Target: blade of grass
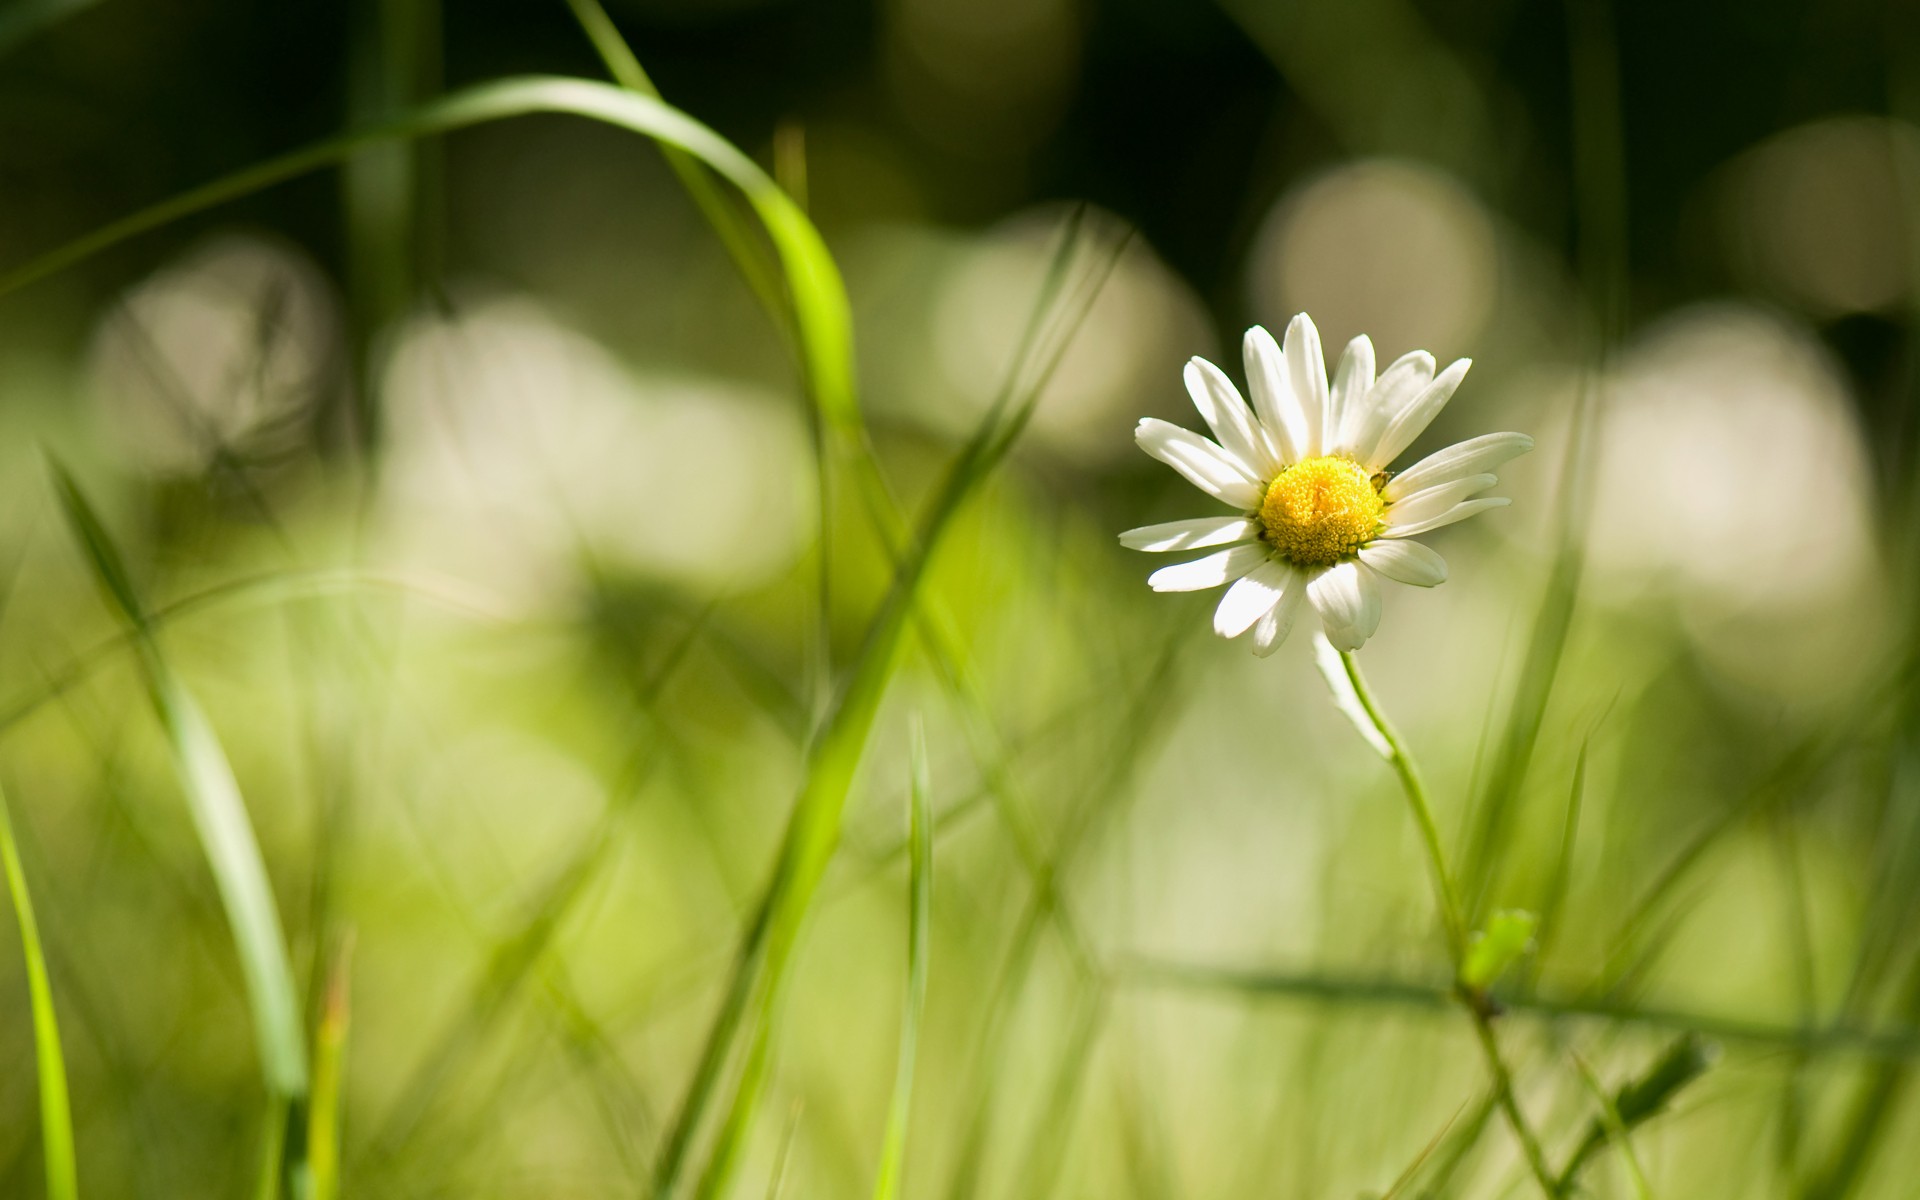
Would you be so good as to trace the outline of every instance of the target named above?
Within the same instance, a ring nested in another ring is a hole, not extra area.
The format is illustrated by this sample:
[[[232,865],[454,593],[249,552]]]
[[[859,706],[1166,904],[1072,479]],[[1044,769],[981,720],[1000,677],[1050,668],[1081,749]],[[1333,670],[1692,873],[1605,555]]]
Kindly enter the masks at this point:
[[[1460,1105],[1381,1196],[1378,1200],[1393,1200],[1402,1194],[1447,1138],[1471,1101],[1463,1101]],[[1493,1104],[1489,1102],[1487,1112],[1491,1113]]]
[[[77,1169],[66,1071],[50,983],[25,873],[18,853],[5,794],[0,792],[0,855],[19,928],[29,989],[38,1076],[43,1154],[47,1200],[78,1200]]]
[[[895,1200],[899,1194],[911,1105],[920,1023],[926,997],[931,912],[932,850],[930,792],[924,730],[917,716],[911,725],[911,773],[909,835],[910,846],[908,968],[905,1006],[903,1010],[896,1075],[874,1192],[875,1200]]]
[[[351,966],[354,941],[350,931],[341,941],[332,961],[315,1039],[312,1100],[310,1105],[307,1148],[308,1191],[304,1200],[336,1200],[340,1193],[340,1158],[342,1110],[342,1083],[350,1017]]]
[[[1611,1097],[1599,1091],[1604,1108],[1570,1156],[1559,1176],[1561,1194],[1570,1193],[1591,1156],[1611,1140],[1625,1138],[1628,1133],[1663,1112],[1676,1094],[1699,1078],[1710,1067],[1717,1052],[1714,1046],[1691,1032],[1675,1040],[1644,1074],[1619,1088]],[[1590,1074],[1581,1063],[1582,1075]]]
[[[1920,1057],[1920,1029],[1897,1026],[1881,1029],[1848,1024],[1833,1024],[1807,1029],[1656,1006],[1623,1006],[1588,1000],[1522,994],[1495,996],[1504,1019],[1575,1020],[1670,1031],[1767,1048],[1855,1054],[1873,1060],[1910,1061]],[[1345,1006],[1368,1005],[1415,1010],[1441,1010],[1458,1003],[1452,987],[1388,977],[1350,976],[1329,973],[1239,969],[1186,964],[1141,957],[1122,962],[1114,967],[1114,983],[1130,986],[1176,987],[1237,997],[1257,996]]]
[[[302,1115],[308,1084],[303,1030],[287,945],[265,866],[238,784],[210,722],[167,664],[120,552],[70,473],[57,461],[48,460],[63,511],[103,591],[136,633],[137,659],[152,705],[165,733],[171,757],[234,938],[251,1011],[262,1073],[269,1095],[269,1149],[289,1151],[290,1161],[263,1165],[264,1177],[300,1172],[305,1139],[273,1130],[290,1123],[304,1133]]]
[[[1535,937],[1535,950],[1523,968],[1523,976],[1529,987],[1537,980],[1560,931],[1561,916],[1570,886],[1574,851],[1585,790],[1588,755],[1591,737],[1581,742],[1570,787],[1560,847],[1544,898],[1540,905]]]
[[[701,212],[767,314],[791,345],[792,317],[779,283],[778,271],[727,195],[715,186],[701,159],[676,146],[662,145],[663,156]],[[598,0],[566,0],[569,7],[610,74],[621,87],[658,101],[662,96]]]
[[[1504,732],[1486,782],[1477,797],[1478,824],[1460,875],[1467,889],[1468,921],[1477,925],[1491,896],[1518,795],[1526,778],[1571,629],[1584,565],[1584,540],[1593,475],[1590,459],[1593,426],[1613,348],[1624,332],[1627,305],[1628,243],[1625,153],[1618,58],[1608,0],[1567,0],[1569,65],[1572,84],[1574,204],[1578,225],[1578,264],[1591,309],[1597,317],[1597,336],[1570,421],[1555,514],[1555,550],[1546,588],[1536,614]]]
[[[1631,1142],[1631,1137],[1614,1098],[1608,1094],[1592,1067],[1575,1052],[1571,1057],[1579,1074],[1600,1110],[1598,1119],[1604,1129],[1606,1137],[1612,1140],[1619,1152],[1639,1200],[1652,1200],[1652,1193]],[[1570,1180],[1563,1179],[1564,1190],[1571,1191]]]
[[[138,235],[324,167],[337,164],[376,144],[441,135],[476,125],[537,113],[564,113],[597,120],[636,132],[690,153],[739,189],[768,233],[788,283],[808,389],[827,427],[851,442],[865,439],[854,387],[850,310],[840,275],[816,228],[766,173],[730,143],[688,115],[656,99],[602,83],[565,77],[532,76],[500,80],[464,89],[373,127],[327,139],[235,172],[120,219],[0,275],[0,295],[8,294]]]
[[[354,378],[352,435],[363,449],[373,446],[378,434],[377,338],[405,314],[420,284],[420,248],[428,244],[422,219],[424,149],[397,142],[367,148],[344,162],[340,179],[346,250],[346,280]],[[423,100],[439,87],[439,0],[359,0],[351,5],[347,95],[351,123],[356,126],[387,118]]]

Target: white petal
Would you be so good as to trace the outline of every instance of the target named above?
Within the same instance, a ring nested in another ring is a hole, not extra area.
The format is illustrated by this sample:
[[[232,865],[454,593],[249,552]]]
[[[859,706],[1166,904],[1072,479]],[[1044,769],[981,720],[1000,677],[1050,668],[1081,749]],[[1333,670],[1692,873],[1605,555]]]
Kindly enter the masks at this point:
[[[1283,353],[1271,334],[1261,326],[1248,329],[1243,341],[1243,353],[1250,394],[1256,414],[1283,465],[1290,465],[1306,456],[1302,448],[1306,444],[1307,427],[1299,405],[1293,394]]]
[[[1323,454],[1329,393],[1321,344],[1317,329],[1306,313],[1295,315],[1286,330],[1284,347],[1288,381],[1305,423],[1305,436],[1299,447],[1304,458]]]
[[[1293,583],[1286,588],[1279,601],[1255,624],[1253,650],[1257,656],[1264,658],[1275,652],[1288,635],[1305,600],[1305,577],[1296,572]]]
[[[1405,540],[1376,540],[1359,550],[1359,558],[1363,564],[1387,578],[1412,586],[1433,587],[1446,580],[1448,571],[1445,561],[1439,554],[1421,543]]]
[[[1414,351],[1400,357],[1382,373],[1362,404],[1348,410],[1337,448],[1351,455],[1373,472],[1387,466],[1374,453],[1387,426],[1431,384],[1435,365],[1432,356],[1423,351]]]
[[[1374,385],[1375,356],[1372,344],[1364,334],[1349,341],[1337,367],[1330,394],[1330,416],[1324,432],[1323,453],[1337,453],[1347,448],[1340,436],[1357,414],[1364,414],[1369,395]]]
[[[1370,573],[1363,570],[1357,563],[1349,561],[1329,567],[1311,580],[1307,588],[1308,598],[1327,627],[1331,638],[1334,628],[1367,628],[1370,621],[1377,622],[1378,594]]]
[[[1261,434],[1245,401],[1229,379],[1217,367],[1197,356],[1187,364],[1182,376],[1196,407],[1226,451],[1255,469],[1258,478],[1267,479],[1278,473],[1280,466],[1273,451]]]
[[[1390,526],[1380,535],[1386,538],[1403,538],[1418,535],[1460,521],[1488,509],[1504,506],[1512,502],[1506,497],[1482,497],[1462,502],[1436,517],[1404,526]]]
[[[1290,587],[1296,586],[1297,570],[1280,560],[1269,559],[1232,585],[1217,608],[1214,619],[1214,630],[1222,637],[1233,638],[1243,633],[1275,606]]]
[[[1179,551],[1250,540],[1258,535],[1259,527],[1256,522],[1242,517],[1210,517],[1157,524],[1128,530],[1120,535],[1121,544],[1131,549],[1153,552]]]
[[[1451,364],[1432,381],[1409,405],[1390,421],[1373,453],[1373,459],[1383,466],[1392,462],[1423,432],[1446,404],[1472,364],[1469,359],[1460,359]]]
[[[1149,576],[1148,583],[1153,590],[1162,592],[1202,590],[1223,585],[1240,578],[1270,558],[1266,548],[1258,543],[1235,546],[1193,561],[1162,568]]]
[[[1379,576],[1364,564],[1364,560],[1356,565],[1365,605],[1361,620],[1355,628],[1362,642],[1370,638],[1376,633],[1382,617],[1383,608],[1379,585]]]
[[[1394,477],[1383,491],[1382,496],[1390,504],[1422,490],[1469,475],[1483,473],[1531,449],[1534,440],[1526,434],[1506,432],[1483,435],[1439,450]]]
[[[1265,491],[1248,466],[1217,445],[1187,430],[1155,418],[1145,418],[1136,427],[1136,442],[1149,454],[1169,464],[1203,491],[1243,511],[1252,511],[1260,506]]]
[[[1497,483],[1496,477],[1490,474],[1469,476],[1417,492],[1387,507],[1382,516],[1389,528],[1404,524],[1418,523],[1449,509],[1454,505]]]

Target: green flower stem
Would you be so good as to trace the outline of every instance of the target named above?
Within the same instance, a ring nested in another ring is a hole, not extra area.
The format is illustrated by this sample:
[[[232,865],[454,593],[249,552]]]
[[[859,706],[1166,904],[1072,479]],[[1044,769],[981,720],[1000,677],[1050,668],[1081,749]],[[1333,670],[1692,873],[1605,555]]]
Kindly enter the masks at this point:
[[[1552,1200],[1562,1195],[1539,1141],[1518,1104],[1511,1072],[1502,1056],[1492,1022],[1493,1011],[1484,996],[1458,982],[1467,949],[1467,935],[1458,893],[1447,865],[1443,845],[1422,778],[1406,747],[1375,701],[1352,653],[1341,651],[1340,658],[1363,712],[1389,751],[1385,756],[1402,785],[1424,843],[1456,981],[1455,994],[1468,1012],[1494,1084],[1495,1096],[1543,1193]]]
[[[1343,651],[1340,656],[1349,680],[1366,715],[1389,749],[1387,759],[1400,781],[1423,839],[1452,962],[1457,971],[1465,956],[1466,934],[1460,901],[1445,859],[1443,845],[1419,771],[1400,738],[1379,708],[1366,684],[1353,654]]]

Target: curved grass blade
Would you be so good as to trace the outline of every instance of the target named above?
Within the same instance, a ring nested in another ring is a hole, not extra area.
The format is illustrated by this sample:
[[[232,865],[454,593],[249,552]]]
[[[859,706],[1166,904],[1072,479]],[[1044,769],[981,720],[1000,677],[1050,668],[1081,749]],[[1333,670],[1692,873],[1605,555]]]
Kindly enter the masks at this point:
[[[776,268],[726,195],[714,186],[700,159],[675,145],[662,144],[664,158],[707,221],[765,311],[788,340],[793,337],[792,321]],[[615,81],[628,90],[660,101],[662,96],[598,0],[567,0],[569,7]]]
[[[0,795],[0,854],[19,927],[29,988],[39,1083],[43,1150],[48,1200],[78,1200],[77,1169],[67,1080],[50,983],[25,874],[21,864],[4,793]]]
[[[932,846],[928,772],[924,730],[917,716],[911,727],[912,785],[910,791],[910,912],[907,991],[902,1020],[898,1064],[874,1195],[875,1200],[896,1200],[899,1194],[910,1112],[920,1023],[927,989],[932,873]]]
[[[262,858],[238,785],[212,726],[161,655],[147,615],[116,547],[71,475],[57,462],[49,463],[63,509],[104,592],[136,632],[137,659],[152,702],[163,727],[173,762],[233,933],[254,1022],[263,1074],[270,1093],[299,1107],[307,1091],[307,1068],[300,1012],[284,935]]]
[[[738,188],[768,233],[787,280],[808,389],[827,427],[849,442],[863,444],[865,435],[854,388],[850,308],[840,274],[816,228],[769,176],[737,148],[697,120],[655,98],[603,83],[566,77],[532,76],[501,80],[464,89],[378,125],[322,141],[241,170],[151,206],[50,251],[0,277],[0,297],[136,236],[349,158],[365,148],[388,142],[434,136],[513,117],[541,113],[567,113],[625,128],[687,152]]]

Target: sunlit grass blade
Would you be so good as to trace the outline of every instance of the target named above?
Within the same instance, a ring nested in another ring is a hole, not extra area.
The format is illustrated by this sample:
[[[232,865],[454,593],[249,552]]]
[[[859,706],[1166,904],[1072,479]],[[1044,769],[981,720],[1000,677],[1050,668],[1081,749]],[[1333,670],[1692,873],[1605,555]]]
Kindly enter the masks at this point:
[[[50,465],[63,510],[104,592],[138,633],[137,658],[152,704],[163,727],[171,756],[234,937],[254,1023],[261,1067],[270,1094],[297,1109],[304,1103],[308,1079],[301,1016],[286,944],[266,870],[238,784],[215,732],[196,702],[174,675],[151,632],[148,617],[119,552],[71,475],[56,462]]]
[[[663,156],[701,212],[763,308],[785,336],[792,336],[792,318],[779,283],[778,271],[749,226],[744,223],[730,198],[715,186],[699,158],[675,146],[662,145]],[[663,99],[653,82],[598,0],[568,0],[569,7],[615,81],[626,89],[656,99]]]
[[[28,885],[15,840],[5,795],[0,793],[0,855],[19,928],[29,990],[38,1077],[44,1167],[48,1200],[78,1200],[77,1167],[67,1077],[50,982]]]
[[[932,875],[932,823],[930,809],[930,787],[923,726],[916,718],[911,731],[910,843],[908,973],[895,1081],[874,1193],[875,1200],[895,1200],[899,1194],[911,1105],[920,1024],[927,990]]]
[[[532,76],[495,81],[456,92],[369,129],[350,132],[248,167],[149,207],[74,240],[0,276],[0,296],[55,273],[130,238],[344,160],[372,145],[439,135],[485,123],[539,113],[572,114],[624,128],[688,152],[739,189],[766,230],[786,276],[809,391],[827,427],[848,441],[863,443],[865,435],[854,388],[850,308],[838,269],[814,226],[777,184],[747,156],[699,121],[656,99],[604,83],[563,77]]]
[[[341,1131],[343,1115],[342,1089],[350,1016],[353,939],[350,932],[336,950],[328,976],[315,1037],[312,1096],[308,1115],[307,1149],[308,1193],[302,1200],[335,1200],[340,1194]]]

